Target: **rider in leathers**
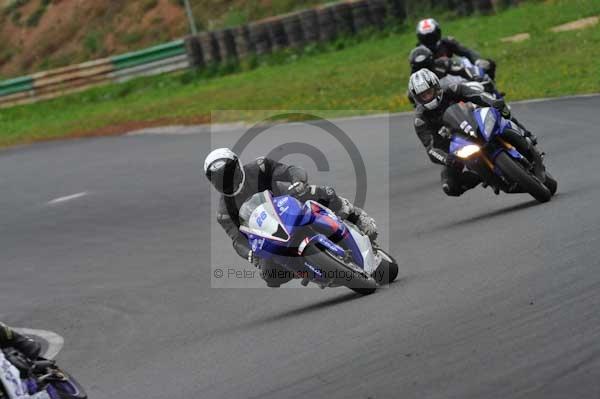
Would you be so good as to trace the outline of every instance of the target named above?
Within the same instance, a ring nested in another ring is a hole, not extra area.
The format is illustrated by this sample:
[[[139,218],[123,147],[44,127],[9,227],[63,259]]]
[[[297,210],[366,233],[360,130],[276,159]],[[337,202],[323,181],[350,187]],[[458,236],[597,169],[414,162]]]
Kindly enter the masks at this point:
[[[0,353],[0,382],[8,396],[9,399],[51,399],[48,393],[44,391],[31,395],[26,392],[21,382],[19,369],[7,360],[3,353]],[[31,360],[35,360],[40,355],[41,347],[39,343],[16,332],[4,324],[0,322],[0,349],[11,347],[15,349]],[[5,398],[1,394],[0,390],[0,397]]]
[[[442,117],[448,107],[459,102],[470,102],[477,105],[487,107],[493,107],[499,110],[505,118],[511,119],[510,111],[503,99],[497,99],[486,93],[472,88],[464,84],[455,84],[443,89],[440,85],[438,77],[428,69],[422,69],[411,75],[409,85],[409,91],[417,103],[414,120],[414,126],[417,135],[424,146],[431,161],[444,166],[442,173],[442,189],[448,196],[459,196],[466,191],[478,185],[482,181],[478,175],[470,171],[464,169],[464,164],[453,154],[449,152],[450,138],[444,134]],[[522,134],[516,129],[509,128],[502,135],[523,154],[536,158],[540,156],[530,139],[525,139],[532,134],[524,128]],[[512,119],[517,124],[516,119]]]
[[[326,206],[339,216],[352,222],[365,234],[373,240],[377,238],[377,228],[373,219],[368,216],[363,210],[351,204],[348,200],[338,196],[332,187],[309,185],[306,171],[299,167],[280,163],[265,157],[261,157],[243,166],[237,155],[227,148],[213,150],[206,158],[204,167],[206,175],[213,185],[222,195],[217,216],[217,220],[232,240],[234,248],[239,255],[260,268],[262,277],[269,287],[278,287],[294,278],[291,274],[275,263],[265,259],[257,259],[249,245],[247,238],[242,235],[239,230],[240,225],[239,210],[243,203],[255,194],[269,189],[280,195],[293,195],[301,201],[314,200]],[[282,193],[280,186],[285,182],[286,192]]]

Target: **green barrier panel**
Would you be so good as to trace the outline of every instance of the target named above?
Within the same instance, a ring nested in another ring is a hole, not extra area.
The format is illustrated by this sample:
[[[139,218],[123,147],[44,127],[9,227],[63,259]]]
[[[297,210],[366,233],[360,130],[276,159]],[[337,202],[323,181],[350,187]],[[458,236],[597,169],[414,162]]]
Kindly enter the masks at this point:
[[[12,79],[0,82],[0,96],[4,96],[16,93],[28,91],[33,89],[33,79],[29,76]]]
[[[134,67],[139,65],[146,64],[163,59],[186,54],[184,40],[178,40],[172,42],[138,51],[124,54],[122,55],[111,57],[111,60],[116,70]]]

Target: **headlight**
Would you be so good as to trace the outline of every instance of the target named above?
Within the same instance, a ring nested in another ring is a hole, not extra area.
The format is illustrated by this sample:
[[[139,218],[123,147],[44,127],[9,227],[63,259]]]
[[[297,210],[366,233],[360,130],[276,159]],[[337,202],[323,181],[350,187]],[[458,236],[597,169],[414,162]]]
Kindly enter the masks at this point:
[[[467,145],[462,148],[456,152],[456,155],[461,158],[465,159],[480,151],[480,147],[477,145],[471,144],[473,145]]]

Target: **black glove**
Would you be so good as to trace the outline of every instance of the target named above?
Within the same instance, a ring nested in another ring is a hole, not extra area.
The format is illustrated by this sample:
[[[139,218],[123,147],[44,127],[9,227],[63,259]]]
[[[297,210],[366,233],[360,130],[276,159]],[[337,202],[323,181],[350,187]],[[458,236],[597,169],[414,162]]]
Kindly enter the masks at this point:
[[[446,167],[447,166],[451,168],[458,167],[461,163],[458,157],[455,155],[451,153],[448,153],[445,160]]]
[[[289,195],[296,197],[300,197],[304,196],[307,192],[309,188],[307,184],[303,182],[297,182],[291,185],[290,185],[288,189]]]
[[[511,115],[511,113],[510,109],[507,105],[503,99],[498,99],[493,102],[492,106],[500,112],[504,118],[509,119],[510,119]]]

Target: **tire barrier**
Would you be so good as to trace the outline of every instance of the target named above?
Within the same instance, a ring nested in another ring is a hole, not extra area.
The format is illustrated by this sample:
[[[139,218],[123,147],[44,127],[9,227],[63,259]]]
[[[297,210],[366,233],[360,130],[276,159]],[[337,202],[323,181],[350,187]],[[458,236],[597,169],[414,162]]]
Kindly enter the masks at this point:
[[[249,31],[247,25],[243,25],[233,29],[233,33],[236,51],[238,58],[242,59],[247,57],[255,51],[253,43],[250,39]]]
[[[210,32],[202,32],[198,35],[198,39],[200,43],[204,59],[205,64],[215,64],[221,61],[219,46],[216,37],[215,32]]]
[[[319,41],[320,34],[318,17],[316,9],[308,9],[298,13],[301,25],[301,29],[303,33],[305,42],[308,43],[315,42]]]
[[[337,34],[337,27],[333,13],[333,10],[329,7],[321,7],[316,9],[317,15],[317,20],[319,28],[319,42],[327,42],[331,41],[336,38]]]
[[[358,32],[362,31],[367,28],[371,27],[371,17],[368,2],[365,0],[353,1],[350,5],[352,12],[353,31]]]
[[[205,64],[201,45],[198,36],[190,35],[184,39],[185,48],[190,66],[194,68],[200,68],[205,66]]]
[[[342,2],[331,5],[332,10],[336,24],[337,34],[348,35],[354,33],[354,25],[352,9],[351,4],[347,2]]]
[[[387,12],[385,0],[368,0],[368,5],[372,24],[378,29],[382,29],[385,25],[386,18],[387,16]]]
[[[476,12],[487,14],[494,12],[495,7],[505,7],[517,4],[522,0],[345,0],[254,22],[249,24],[215,31],[208,31],[176,41],[134,52],[0,82],[0,107],[36,101],[42,99],[51,98],[108,82],[120,82],[134,77],[175,71],[191,67],[203,68],[208,65],[244,59],[254,55],[261,56],[288,48],[300,49],[306,44],[316,42],[324,43],[332,41],[341,35],[350,35],[368,28],[383,29],[387,24],[405,21],[408,14],[423,7],[434,6],[453,10],[459,14],[467,15]]]
[[[256,22],[258,23],[253,23],[248,26],[250,40],[254,48],[257,55],[263,55],[267,54],[271,52],[271,42],[269,33],[268,24],[261,22]]]
[[[220,60],[225,61],[235,60],[237,58],[237,54],[235,40],[231,29],[223,29],[215,32],[215,36],[219,52],[219,56]]]
[[[266,20],[266,23],[268,27],[270,41],[271,43],[271,47],[273,51],[279,51],[287,48],[289,44],[287,35],[284,26],[283,21],[274,18]]]
[[[300,18],[297,14],[290,14],[282,18],[282,22],[288,42],[290,47],[295,48],[300,48],[305,45],[305,40],[304,36],[303,29]]]

